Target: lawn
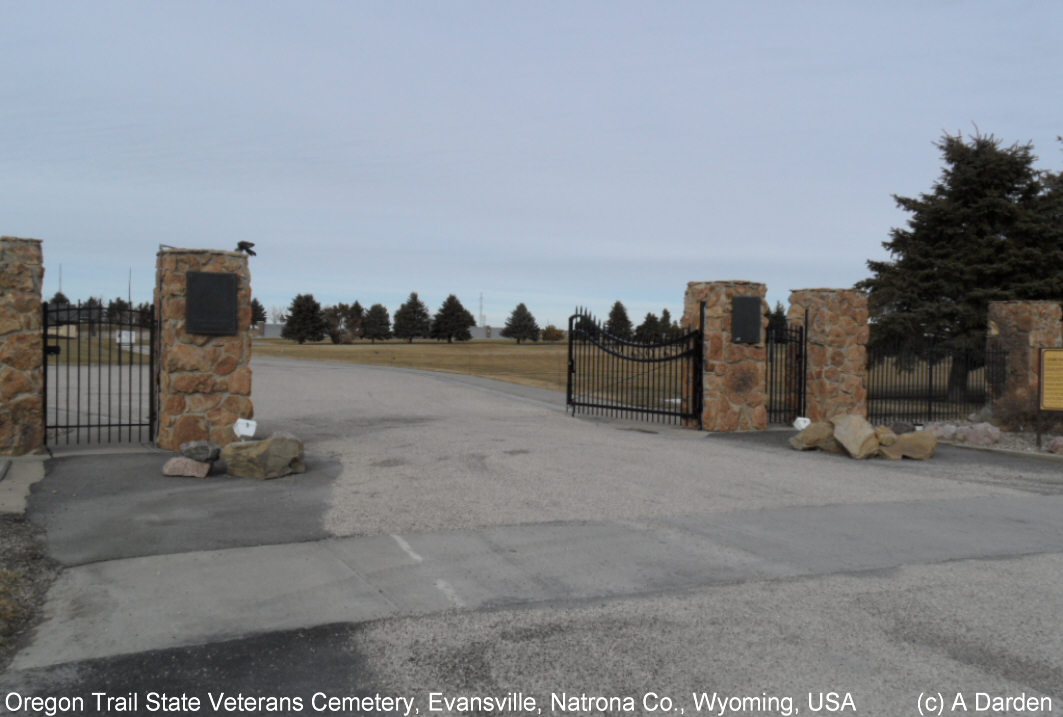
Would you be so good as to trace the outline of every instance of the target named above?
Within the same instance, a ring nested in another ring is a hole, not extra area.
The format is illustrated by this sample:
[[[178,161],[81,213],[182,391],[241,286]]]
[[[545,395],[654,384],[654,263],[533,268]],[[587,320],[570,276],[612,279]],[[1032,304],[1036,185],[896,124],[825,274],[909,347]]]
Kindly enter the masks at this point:
[[[480,376],[535,387],[566,390],[567,343],[517,343],[513,341],[488,340],[448,343],[425,340],[412,343],[393,341],[372,343],[365,342],[337,345],[326,342],[299,344],[284,339],[255,339],[253,345],[254,355],[411,368]]]

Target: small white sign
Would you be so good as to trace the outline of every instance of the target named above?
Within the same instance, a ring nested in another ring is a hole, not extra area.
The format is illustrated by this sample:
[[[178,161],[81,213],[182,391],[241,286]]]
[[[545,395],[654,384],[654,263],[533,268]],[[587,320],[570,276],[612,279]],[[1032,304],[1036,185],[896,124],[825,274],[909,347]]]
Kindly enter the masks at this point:
[[[803,430],[808,427],[811,423],[810,419],[806,417],[796,417],[793,422],[793,427],[798,430]]]
[[[116,331],[116,342],[121,345],[134,345],[137,341],[137,331]]]

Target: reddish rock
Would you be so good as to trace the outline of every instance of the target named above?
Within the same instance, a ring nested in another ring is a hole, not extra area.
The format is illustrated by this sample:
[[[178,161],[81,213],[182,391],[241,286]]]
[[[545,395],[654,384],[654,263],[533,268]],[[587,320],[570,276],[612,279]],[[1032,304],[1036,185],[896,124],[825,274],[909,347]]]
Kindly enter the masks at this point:
[[[209,462],[203,462],[182,456],[177,456],[169,459],[163,467],[162,471],[163,475],[168,476],[193,477],[204,478],[210,475],[212,464]]]

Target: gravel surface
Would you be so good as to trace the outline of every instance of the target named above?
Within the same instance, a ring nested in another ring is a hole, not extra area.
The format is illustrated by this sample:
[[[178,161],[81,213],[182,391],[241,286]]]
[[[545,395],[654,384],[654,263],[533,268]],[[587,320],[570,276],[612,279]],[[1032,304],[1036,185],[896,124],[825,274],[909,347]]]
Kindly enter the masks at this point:
[[[43,543],[43,531],[19,513],[0,513],[0,670],[5,668],[15,653],[29,637],[30,630],[39,620],[39,610],[47,591],[59,572],[58,564],[47,556]]]

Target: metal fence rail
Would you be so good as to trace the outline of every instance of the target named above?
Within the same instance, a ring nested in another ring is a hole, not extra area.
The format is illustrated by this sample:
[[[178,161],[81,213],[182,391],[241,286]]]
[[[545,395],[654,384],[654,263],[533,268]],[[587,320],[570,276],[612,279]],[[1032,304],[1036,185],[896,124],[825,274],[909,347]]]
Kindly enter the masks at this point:
[[[45,445],[123,442],[145,442],[153,440],[156,417],[154,309],[109,311],[96,304],[59,304],[50,306],[46,303],[42,305],[44,346]]]
[[[868,420],[879,425],[901,420],[915,424],[923,424],[934,421],[963,419],[992,402],[992,387],[1001,385],[1004,376],[1006,352],[974,349],[942,349],[931,344],[918,348],[881,348],[868,350]]]
[[[611,335],[586,311],[578,310],[569,320],[567,404],[573,415],[580,414],[644,420],[662,423],[701,422],[702,402],[704,334],[701,328],[678,337],[651,343],[633,342]]]

